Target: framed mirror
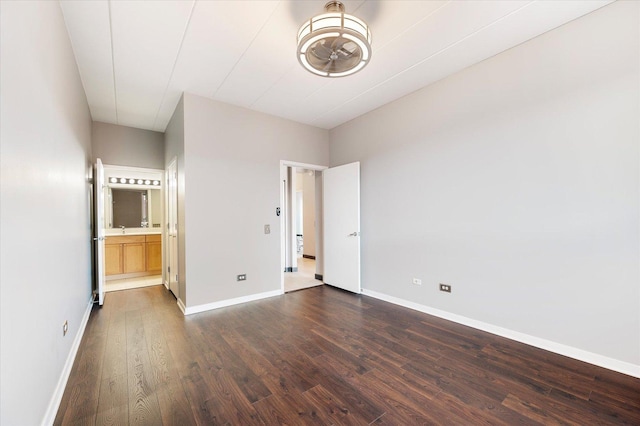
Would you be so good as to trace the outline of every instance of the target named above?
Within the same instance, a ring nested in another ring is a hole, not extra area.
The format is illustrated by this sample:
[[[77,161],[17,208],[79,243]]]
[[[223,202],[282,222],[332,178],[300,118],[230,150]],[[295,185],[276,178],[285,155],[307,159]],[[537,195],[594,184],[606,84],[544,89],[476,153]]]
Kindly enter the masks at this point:
[[[159,228],[161,223],[161,189],[114,188],[110,186],[106,192],[105,213],[105,223],[108,228],[153,228]]]
[[[148,227],[150,232],[160,232],[163,214],[162,209],[163,201],[162,182],[165,172],[161,170],[137,168],[124,166],[105,165],[104,208],[104,225],[107,230],[107,234],[120,233],[116,230],[122,229],[123,234],[125,229],[129,232],[145,232]]]

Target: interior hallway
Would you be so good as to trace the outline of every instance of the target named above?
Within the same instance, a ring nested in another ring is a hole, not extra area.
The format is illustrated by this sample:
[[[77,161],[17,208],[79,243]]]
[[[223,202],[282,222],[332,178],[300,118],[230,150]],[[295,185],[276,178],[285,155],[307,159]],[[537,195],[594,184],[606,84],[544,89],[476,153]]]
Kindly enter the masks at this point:
[[[303,257],[298,257],[297,263],[298,271],[296,272],[285,272],[284,277],[284,289],[285,293],[321,285],[324,283],[320,280],[315,279],[316,264],[315,259],[311,259]]]

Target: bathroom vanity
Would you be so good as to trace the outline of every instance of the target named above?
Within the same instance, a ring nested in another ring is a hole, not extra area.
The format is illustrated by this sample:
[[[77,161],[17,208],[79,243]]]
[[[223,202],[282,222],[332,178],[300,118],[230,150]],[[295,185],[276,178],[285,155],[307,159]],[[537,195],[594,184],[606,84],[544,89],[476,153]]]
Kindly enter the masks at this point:
[[[105,277],[106,281],[162,274],[162,237],[161,226],[163,215],[162,211],[163,197],[162,189],[163,171],[158,170],[104,165],[105,183],[103,190],[103,209],[105,240],[104,253]]]
[[[109,280],[161,274],[162,266],[162,236],[158,234],[115,235],[106,236],[105,243],[105,269],[106,279]]]

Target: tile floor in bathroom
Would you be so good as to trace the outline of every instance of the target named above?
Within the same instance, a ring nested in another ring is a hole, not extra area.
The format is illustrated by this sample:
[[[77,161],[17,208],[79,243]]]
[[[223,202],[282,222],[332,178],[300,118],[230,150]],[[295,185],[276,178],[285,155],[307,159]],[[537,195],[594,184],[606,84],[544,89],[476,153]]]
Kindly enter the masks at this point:
[[[147,276],[115,280],[105,281],[105,292],[124,290],[144,287],[163,284],[161,275],[155,275],[153,276]]]

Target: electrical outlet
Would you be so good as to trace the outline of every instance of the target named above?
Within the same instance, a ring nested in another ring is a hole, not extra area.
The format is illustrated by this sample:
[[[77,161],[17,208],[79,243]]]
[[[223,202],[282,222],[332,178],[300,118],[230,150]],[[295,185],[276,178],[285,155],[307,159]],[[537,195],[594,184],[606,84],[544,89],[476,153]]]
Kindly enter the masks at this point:
[[[412,284],[415,285],[422,285],[422,283],[421,279],[415,278],[412,279]]]
[[[439,286],[440,291],[451,293],[451,285],[445,284],[440,283]]]
[[[65,321],[63,325],[63,337],[66,336],[66,335],[68,331],[68,321]]]
[[[271,231],[270,226],[269,224],[265,224],[264,227],[264,234],[270,234]]]
[[[247,278],[246,274],[241,274],[237,275],[237,281],[245,281]]]

